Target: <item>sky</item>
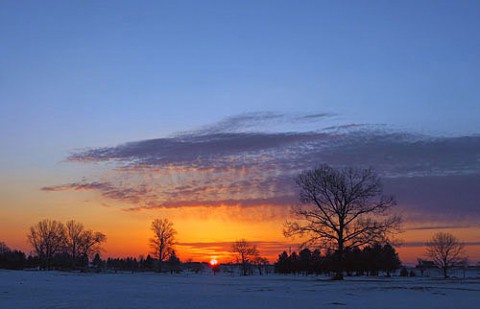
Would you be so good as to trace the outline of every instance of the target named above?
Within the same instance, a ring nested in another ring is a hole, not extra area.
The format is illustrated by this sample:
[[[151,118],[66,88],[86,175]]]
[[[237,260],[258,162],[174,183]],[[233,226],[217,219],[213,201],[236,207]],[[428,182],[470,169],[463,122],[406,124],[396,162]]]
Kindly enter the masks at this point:
[[[480,76],[480,5],[478,1],[203,1],[7,1],[0,2],[0,219],[0,238],[11,247],[29,250],[25,235],[29,227],[41,219],[77,220],[108,235],[104,256],[135,256],[148,254],[149,223],[157,217],[170,217],[178,231],[178,249],[181,258],[208,259],[213,255],[227,260],[231,242],[243,238],[255,243],[271,261],[286,247],[295,250],[298,240],[283,238],[282,226],[297,201],[294,179],[300,171],[325,163],[335,166],[374,167],[384,180],[385,191],[395,195],[404,218],[404,230],[398,250],[405,261],[413,262],[425,253],[422,244],[437,231],[449,231],[465,241],[470,260],[480,260],[480,206],[477,192],[480,187],[480,95],[478,89]]]

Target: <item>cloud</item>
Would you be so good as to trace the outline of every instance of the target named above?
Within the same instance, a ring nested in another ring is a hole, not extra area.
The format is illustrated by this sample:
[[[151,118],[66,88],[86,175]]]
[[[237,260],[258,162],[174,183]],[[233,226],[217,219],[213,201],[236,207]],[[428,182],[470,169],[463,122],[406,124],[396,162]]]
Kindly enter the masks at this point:
[[[220,132],[226,133],[253,132],[263,132],[268,131],[273,132],[279,129],[281,131],[289,131],[288,128],[292,128],[293,131],[298,130],[301,125],[305,131],[305,125],[314,125],[316,128],[327,120],[332,118],[337,115],[333,113],[297,114],[286,114],[274,112],[256,112],[254,113],[247,113],[228,117],[211,125],[208,125],[193,131],[184,132],[177,135],[201,135],[214,134]]]
[[[302,117],[304,119],[314,119],[330,117],[334,116],[336,114],[328,113],[318,113],[316,114],[309,114]]]
[[[176,244],[177,247],[184,248],[188,250],[192,256],[200,259],[211,256],[216,256],[222,258],[224,263],[232,260],[232,245],[235,240],[230,241],[232,242],[181,242]],[[300,250],[300,244],[293,244],[285,242],[259,241],[248,241],[249,245],[256,246],[259,251],[261,256],[267,257],[271,263],[275,261],[279,254],[289,247],[293,250]]]
[[[462,175],[461,173],[452,175],[448,174],[441,176],[423,176],[392,178],[385,178],[384,183],[385,189],[396,194],[403,207],[410,216],[422,217],[431,221],[437,221],[442,219],[447,214],[450,220],[463,221],[468,221],[469,218],[476,218],[480,219],[480,202],[478,198],[478,191],[480,187],[480,174],[471,174],[471,170]]]
[[[44,191],[76,190],[91,190],[99,192],[104,198],[126,202],[125,210],[132,211],[146,209],[203,206],[232,206],[251,207],[257,205],[267,205],[286,208],[296,202],[295,176],[302,170],[324,163],[339,167],[345,166],[374,167],[383,177],[387,191],[396,194],[402,208],[425,219],[455,213],[461,216],[477,215],[479,207],[476,196],[480,183],[480,136],[468,136],[452,137],[430,136],[394,130],[386,126],[344,123],[332,126],[333,114],[325,113],[293,115],[268,112],[234,116],[200,129],[162,138],[130,142],[113,147],[93,148],[71,154],[68,158],[68,162],[95,163],[99,164],[114,163],[111,172],[104,176],[102,181],[95,179],[83,182],[43,188]]]
[[[53,186],[42,187],[41,190],[44,191],[49,191],[54,192],[71,190],[78,191],[99,190],[107,190],[112,189],[112,188],[111,184],[106,183],[102,182],[84,182],[80,183],[73,183],[61,185]]]
[[[93,191],[100,192],[102,196],[109,199],[118,200],[129,203],[134,204],[141,202],[147,198],[149,194],[149,189],[145,186],[139,185],[135,185],[131,187],[123,187],[109,183],[103,182],[84,182],[80,183],[73,183],[55,186],[49,186],[40,188],[42,191],[53,192],[66,191],[70,190],[77,191]]]
[[[480,174],[480,137],[431,137],[399,132],[393,132],[366,128],[359,130],[349,130],[341,133],[333,132],[241,133],[221,133],[172,137],[127,143],[114,147],[92,149],[72,154],[67,160],[74,162],[101,162],[114,161],[124,168],[164,168],[170,166],[180,168],[218,170],[236,168],[247,168],[256,164],[261,167],[269,167],[292,168],[296,171],[321,163],[326,163],[339,166],[349,165],[360,166],[373,166],[385,176],[392,177],[434,176]]]
[[[406,243],[402,243],[401,246],[402,247],[408,248],[425,247],[426,243],[424,242],[404,242]],[[474,242],[461,242],[467,247],[480,246],[480,242],[478,241]]]
[[[469,224],[457,224],[455,225],[430,225],[422,226],[410,227],[406,229],[412,231],[419,230],[430,230],[449,229],[462,229],[476,227],[480,227]]]

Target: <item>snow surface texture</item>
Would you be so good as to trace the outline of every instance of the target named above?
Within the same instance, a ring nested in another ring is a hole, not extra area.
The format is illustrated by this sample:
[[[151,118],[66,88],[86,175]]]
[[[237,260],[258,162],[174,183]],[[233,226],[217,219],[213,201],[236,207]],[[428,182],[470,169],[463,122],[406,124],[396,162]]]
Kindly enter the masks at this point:
[[[443,280],[428,278],[348,278],[342,282],[328,280],[323,277],[288,276],[276,275],[242,277],[225,274],[180,274],[176,275],[149,273],[87,274],[55,272],[15,271],[0,270],[0,308],[70,309],[97,308],[125,309],[156,308],[293,308],[397,308],[479,308],[480,298],[480,279],[454,280]]]

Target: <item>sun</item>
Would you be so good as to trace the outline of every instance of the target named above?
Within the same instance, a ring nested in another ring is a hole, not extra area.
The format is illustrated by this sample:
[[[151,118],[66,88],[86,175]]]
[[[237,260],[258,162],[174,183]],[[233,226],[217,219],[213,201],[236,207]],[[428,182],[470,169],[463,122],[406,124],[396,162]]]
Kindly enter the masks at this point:
[[[218,264],[218,260],[217,262],[216,257],[213,257],[210,261],[210,265],[213,266],[219,265]]]

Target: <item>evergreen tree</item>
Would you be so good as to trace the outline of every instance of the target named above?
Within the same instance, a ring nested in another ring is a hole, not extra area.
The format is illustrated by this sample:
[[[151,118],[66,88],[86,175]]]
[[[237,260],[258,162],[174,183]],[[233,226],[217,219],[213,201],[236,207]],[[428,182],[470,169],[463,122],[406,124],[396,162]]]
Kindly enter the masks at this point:
[[[167,259],[167,263],[172,274],[175,272],[175,273],[179,273],[181,270],[181,263],[180,259],[176,256],[176,254],[174,250],[173,249],[168,260]]]
[[[299,272],[303,273],[304,274],[310,274],[312,273],[311,262],[312,255],[311,251],[307,248],[306,248],[299,252],[299,262],[298,260],[299,268]]]
[[[401,262],[397,253],[393,247],[389,244],[388,243],[383,246],[382,250],[383,252],[382,257],[381,270],[387,273],[387,277],[388,275],[389,277],[391,272],[395,272],[401,266]]]
[[[285,274],[289,273],[288,266],[288,262],[289,258],[287,253],[288,252],[284,251],[279,255],[277,262],[274,264],[275,272],[283,274]]]
[[[93,260],[92,261],[93,266],[98,270],[102,269],[104,266],[104,262],[101,258],[99,254],[100,253],[96,253]]]
[[[144,265],[145,269],[149,270],[153,270],[154,268],[155,263],[153,258],[152,258],[150,254],[149,254],[145,260]]]
[[[12,250],[6,246],[5,242],[0,242],[0,268],[9,269],[23,269],[26,265],[26,258],[25,254],[21,251],[17,250]]]

